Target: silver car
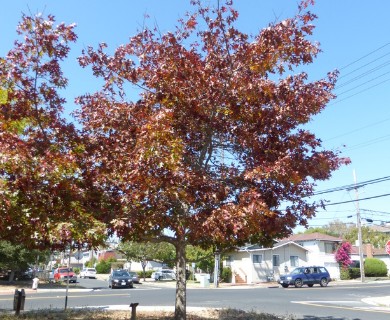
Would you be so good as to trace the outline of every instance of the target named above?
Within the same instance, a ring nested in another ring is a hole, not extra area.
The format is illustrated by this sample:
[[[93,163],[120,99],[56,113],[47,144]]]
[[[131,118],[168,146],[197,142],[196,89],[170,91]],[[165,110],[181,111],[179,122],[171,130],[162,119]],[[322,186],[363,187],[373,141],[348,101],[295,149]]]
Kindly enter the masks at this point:
[[[166,280],[176,280],[176,275],[174,270],[168,269],[162,269],[162,270],[152,273],[151,278],[155,280],[155,281]]]

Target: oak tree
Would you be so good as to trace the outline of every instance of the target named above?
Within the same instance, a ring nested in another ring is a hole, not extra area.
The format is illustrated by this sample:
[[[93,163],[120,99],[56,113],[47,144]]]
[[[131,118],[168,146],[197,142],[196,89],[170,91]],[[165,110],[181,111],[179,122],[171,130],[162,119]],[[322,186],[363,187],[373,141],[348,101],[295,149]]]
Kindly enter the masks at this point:
[[[0,222],[0,231],[1,239],[7,239],[15,243],[22,243],[29,247],[52,248],[63,248],[70,243],[93,245],[101,244],[106,237],[104,219],[98,219],[93,207],[95,202],[99,203],[100,197],[94,188],[91,180],[84,175],[83,162],[79,156],[84,147],[82,140],[73,124],[65,119],[64,114],[65,99],[61,95],[68,82],[61,69],[61,62],[67,58],[71,44],[76,41],[75,25],[55,24],[54,16],[45,17],[41,15],[33,16],[23,15],[17,30],[20,38],[14,42],[14,47],[4,58],[0,59],[0,84],[1,90],[0,113],[0,213],[2,218]]]
[[[125,240],[169,242],[175,246],[177,280],[175,314],[176,319],[185,319],[186,309],[186,246],[190,244],[219,249],[248,242],[267,244],[273,239],[287,236],[297,224],[306,225],[308,219],[312,218],[321,202],[313,203],[309,198],[317,180],[328,179],[333,171],[347,161],[334,152],[323,148],[319,139],[303,127],[315,115],[321,112],[332,98],[337,73],[330,73],[323,79],[310,82],[303,66],[311,63],[320,51],[319,47],[309,39],[314,27],[311,23],[317,17],[307,9],[309,2],[302,2],[296,16],[269,25],[253,37],[239,31],[235,26],[239,15],[229,0],[217,8],[203,6],[200,1],[191,1],[195,10],[179,21],[175,31],[160,35],[158,28],[144,28],[110,54],[104,42],[95,49],[89,46],[78,60],[82,67],[90,66],[95,76],[105,80],[100,92],[85,94],[76,100],[81,107],[78,117],[83,126],[85,137],[89,139],[87,154],[89,161],[88,167],[100,188],[119,190],[121,209],[112,218],[110,228]],[[133,88],[141,92],[135,100]]]

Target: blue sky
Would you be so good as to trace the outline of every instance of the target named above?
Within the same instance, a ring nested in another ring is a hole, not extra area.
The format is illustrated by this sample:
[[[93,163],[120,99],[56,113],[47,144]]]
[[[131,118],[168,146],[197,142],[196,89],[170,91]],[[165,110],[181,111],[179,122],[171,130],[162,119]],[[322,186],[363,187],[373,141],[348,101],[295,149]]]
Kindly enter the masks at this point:
[[[351,158],[352,164],[341,169],[333,174],[330,180],[318,183],[318,191],[354,184],[353,171],[356,171],[357,183],[390,176],[390,110],[389,106],[390,88],[390,1],[378,0],[317,0],[311,11],[317,14],[318,18],[314,23],[316,27],[312,39],[321,43],[322,52],[314,63],[305,69],[313,80],[324,77],[328,71],[337,69],[341,71],[338,87],[335,92],[338,96],[324,112],[314,118],[308,126],[322,140],[326,148],[342,150],[342,155]],[[16,0],[1,2],[0,35],[0,56],[4,56],[12,47],[13,42],[16,38],[16,26],[23,12],[53,14],[58,22],[77,23],[78,43],[72,47],[70,58],[62,67],[71,84],[65,94],[68,101],[68,111],[74,108],[73,97],[97,89],[90,70],[79,69],[76,59],[81,53],[82,48],[91,45],[95,47],[100,42],[106,42],[112,50],[124,43],[145,23],[144,15],[148,14],[150,18],[146,22],[149,26],[156,23],[162,32],[173,30],[178,18],[191,8],[188,0],[114,0],[109,2],[94,0]],[[297,1],[285,0],[235,0],[234,6],[240,14],[237,26],[244,32],[255,34],[271,22],[281,20],[294,14],[297,10]],[[354,202],[328,206],[326,211],[322,211],[310,222],[309,226],[319,226],[337,219],[347,222],[356,222],[356,203]],[[375,224],[390,220],[389,196],[359,201],[362,217],[373,219]],[[368,198],[390,193],[390,181],[370,184],[359,189],[359,199]],[[356,199],[355,191],[343,190],[322,195],[332,203],[344,202]],[[207,0],[213,4],[218,0]]]

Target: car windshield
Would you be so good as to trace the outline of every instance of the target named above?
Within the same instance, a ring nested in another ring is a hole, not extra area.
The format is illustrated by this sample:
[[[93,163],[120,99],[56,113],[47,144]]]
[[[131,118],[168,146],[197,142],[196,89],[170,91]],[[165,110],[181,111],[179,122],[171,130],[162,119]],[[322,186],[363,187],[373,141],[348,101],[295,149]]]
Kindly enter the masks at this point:
[[[73,270],[63,269],[59,269],[59,273],[67,273],[72,271]]]
[[[121,277],[130,276],[128,272],[127,271],[123,271],[119,270],[121,271],[115,271],[113,272],[113,276],[117,277]]]
[[[87,269],[87,271],[94,272],[95,272],[95,269]]]
[[[304,269],[302,268],[298,268],[294,269],[291,273],[292,274],[299,274],[304,272]]]

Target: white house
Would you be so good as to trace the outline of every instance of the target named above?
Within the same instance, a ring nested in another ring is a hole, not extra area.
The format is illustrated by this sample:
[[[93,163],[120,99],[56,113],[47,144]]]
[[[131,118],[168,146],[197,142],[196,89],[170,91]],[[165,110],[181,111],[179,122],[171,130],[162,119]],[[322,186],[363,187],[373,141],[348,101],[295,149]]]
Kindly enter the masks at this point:
[[[298,244],[304,248],[308,250],[308,257],[307,264],[312,265],[325,266],[328,270],[330,274],[331,278],[340,279],[340,272],[339,265],[335,259],[335,252],[337,248],[343,241],[341,238],[335,237],[317,232],[317,233],[291,235],[291,236],[282,240],[281,242],[286,241],[292,241]]]
[[[229,254],[223,266],[229,266],[232,271],[232,283],[248,283],[267,282],[272,274],[276,280],[280,274],[285,273],[298,266],[305,266],[314,265],[325,266],[333,279],[340,279],[340,273],[339,266],[335,259],[334,254],[342,239],[319,233],[313,233],[311,234],[301,234],[293,235],[278,242],[271,248],[266,248],[256,245],[251,245],[239,248],[238,250]]]
[[[240,248],[235,252],[230,253],[227,260],[224,261],[224,266],[229,266],[232,271],[232,283],[246,283],[250,284],[268,281],[271,276],[278,278],[279,275],[297,266],[306,264],[307,258],[307,251],[308,250],[293,242],[286,242],[282,244],[277,244],[272,248],[264,248],[257,245],[252,245]]]

